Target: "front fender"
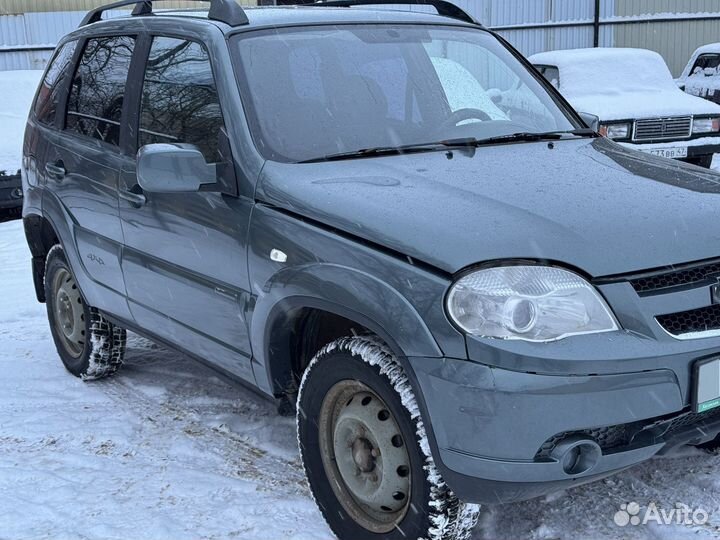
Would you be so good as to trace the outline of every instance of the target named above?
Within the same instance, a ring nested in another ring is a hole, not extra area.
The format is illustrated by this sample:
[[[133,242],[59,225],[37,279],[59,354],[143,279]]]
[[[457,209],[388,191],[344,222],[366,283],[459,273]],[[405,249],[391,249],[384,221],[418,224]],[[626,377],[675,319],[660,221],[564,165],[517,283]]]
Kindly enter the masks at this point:
[[[272,367],[270,363],[270,345],[272,332],[283,324],[283,320],[289,312],[299,308],[309,308],[323,310],[354,321],[375,333],[389,345],[397,357],[404,363],[407,356],[442,357],[442,352],[430,331],[415,308],[397,291],[379,279],[363,271],[330,263],[317,263],[279,270],[267,282],[258,296],[252,318],[250,332],[254,355],[254,368],[257,382],[267,393],[272,393]]]

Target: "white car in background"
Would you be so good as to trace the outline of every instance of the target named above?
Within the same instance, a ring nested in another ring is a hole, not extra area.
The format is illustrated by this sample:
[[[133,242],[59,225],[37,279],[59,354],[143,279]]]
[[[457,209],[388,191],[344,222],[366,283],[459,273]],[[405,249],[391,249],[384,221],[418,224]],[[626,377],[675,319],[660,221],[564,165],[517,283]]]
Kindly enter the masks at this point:
[[[720,105],[690,95],[679,89],[662,57],[656,52],[641,49],[597,48],[556,51],[532,55],[529,60],[563,95],[577,111],[594,114],[600,118],[600,132],[607,137],[632,148],[664,157],[678,159],[710,168],[714,153],[720,152]]]
[[[720,104],[720,43],[715,43],[706,45],[697,49],[692,55],[688,64],[677,82],[679,88],[689,94]]]

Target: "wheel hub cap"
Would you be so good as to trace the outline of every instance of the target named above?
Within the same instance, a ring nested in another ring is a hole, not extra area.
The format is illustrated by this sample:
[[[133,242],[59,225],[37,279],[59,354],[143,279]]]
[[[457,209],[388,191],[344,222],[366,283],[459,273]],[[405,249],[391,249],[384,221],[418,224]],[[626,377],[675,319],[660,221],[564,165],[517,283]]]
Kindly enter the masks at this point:
[[[55,325],[62,344],[68,353],[75,358],[80,356],[84,348],[86,338],[84,309],[80,292],[71,274],[66,269],[60,269],[53,280]]]
[[[375,467],[375,458],[373,454],[374,449],[371,443],[366,439],[358,436],[352,444],[352,452],[353,458],[359,470],[363,473],[370,473]]]
[[[364,385],[356,381],[343,381],[331,389],[326,398],[320,420],[321,432],[321,449],[326,470],[340,502],[358,523],[372,532],[380,533],[389,532],[403,519],[409,505],[411,481],[409,455],[398,424],[381,398]]]

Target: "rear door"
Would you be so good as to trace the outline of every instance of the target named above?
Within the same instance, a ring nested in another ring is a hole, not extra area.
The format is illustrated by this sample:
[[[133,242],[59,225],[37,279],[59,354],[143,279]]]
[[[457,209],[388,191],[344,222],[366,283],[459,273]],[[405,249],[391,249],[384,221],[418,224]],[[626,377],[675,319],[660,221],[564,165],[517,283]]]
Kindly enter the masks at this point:
[[[246,315],[249,301],[246,244],[252,199],[238,196],[233,161],[225,133],[225,123],[210,56],[204,44],[181,37],[155,34],[150,42],[141,91],[136,97],[138,135],[135,148],[157,143],[182,143],[195,145],[203,154],[207,163],[216,165],[217,184],[206,190],[190,193],[143,193],[137,181],[135,159],[125,160],[121,177],[120,207],[125,243],[122,263],[130,308],[136,323],[159,337],[212,362],[215,366],[254,383]]]
[[[70,225],[74,238],[72,244],[76,247],[80,268],[74,268],[76,274],[83,272],[89,279],[78,278],[87,300],[90,304],[121,317],[129,316],[120,261],[122,237],[118,205],[118,182],[121,159],[120,141],[123,123],[126,85],[137,38],[131,35],[91,37],[83,41],[77,64],[69,86],[69,93],[65,114],[60,123],[61,130],[50,132],[45,159],[45,175],[48,187],[56,197],[58,209]]]

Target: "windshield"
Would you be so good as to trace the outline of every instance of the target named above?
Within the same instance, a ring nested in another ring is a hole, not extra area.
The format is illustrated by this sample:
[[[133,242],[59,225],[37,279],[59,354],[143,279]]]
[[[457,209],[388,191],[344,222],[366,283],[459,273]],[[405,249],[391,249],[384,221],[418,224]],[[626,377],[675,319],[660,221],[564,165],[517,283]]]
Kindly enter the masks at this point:
[[[523,132],[570,131],[578,127],[520,62],[494,37],[485,31],[452,27],[379,24],[281,28],[237,35],[232,46],[238,65],[238,76],[254,139],[264,157],[271,160],[293,162],[313,160],[330,155],[380,147],[395,147],[468,137],[481,139]]]

